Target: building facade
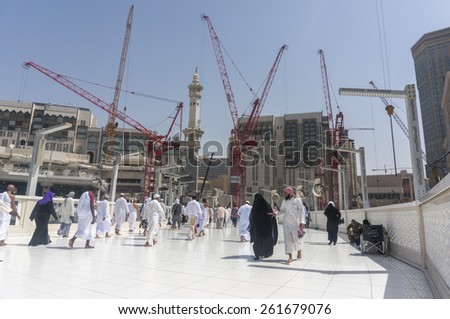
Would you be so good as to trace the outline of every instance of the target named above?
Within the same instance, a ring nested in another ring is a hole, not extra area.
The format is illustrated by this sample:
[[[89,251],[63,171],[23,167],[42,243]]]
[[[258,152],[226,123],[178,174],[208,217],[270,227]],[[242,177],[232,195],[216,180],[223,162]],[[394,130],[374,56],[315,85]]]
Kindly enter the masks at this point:
[[[446,72],[450,71],[450,28],[447,28],[425,34],[415,43],[411,49],[415,67],[416,79],[420,102],[425,146],[427,157],[427,177],[429,178],[431,187],[436,184],[435,175],[445,176],[448,170],[444,156],[445,154],[445,147],[446,127],[444,114],[441,106]]]
[[[450,155],[449,157],[450,151],[450,71],[446,73],[443,93],[442,104],[442,108],[444,115],[446,132],[446,136],[444,140],[444,146],[446,163],[447,171],[449,171],[450,167]]]
[[[91,185],[93,179],[101,179],[111,184],[112,176],[112,163],[105,162],[106,146],[107,135],[105,129],[96,127],[96,120],[90,110],[85,108],[39,103],[0,101],[0,122],[1,126],[0,137],[0,190],[6,189],[7,184],[13,183],[18,189],[18,194],[25,194],[35,136],[37,130],[44,129],[66,122],[71,123],[72,127],[68,129],[47,135],[46,140],[43,161],[40,167],[37,191],[38,196],[50,189],[58,195],[62,196],[73,190],[78,196]],[[144,156],[147,137],[133,129],[125,128],[115,130],[114,142],[107,145],[113,148],[113,154],[120,157],[119,170],[116,187],[116,191],[131,194],[142,192],[145,160]]]
[[[332,200],[333,194],[333,187],[330,183],[330,176],[338,174],[328,169],[332,167],[329,148],[331,148],[328,118],[323,116],[321,112],[288,114],[279,117],[271,116],[260,116],[252,136],[258,143],[257,147],[249,150],[245,153],[246,163],[246,196],[249,201],[254,193],[261,193],[269,200],[273,191],[281,195],[283,194],[283,189],[288,185],[302,191],[305,196],[304,202],[312,209],[323,209],[328,200]],[[345,179],[340,187],[347,189],[347,197],[351,199],[358,194],[352,194],[356,184],[356,175],[350,173],[356,171],[354,156],[349,156],[345,153],[340,153],[345,160],[342,161]],[[314,197],[312,188],[319,181],[325,188],[325,194],[320,197]],[[246,118],[240,119],[240,125],[245,126]],[[340,199],[334,199],[337,203]]]
[[[383,206],[408,202],[412,202],[414,197],[414,189],[413,176],[405,170],[401,170],[398,174],[372,175],[367,176],[369,206],[372,207]]]
[[[0,101],[0,189],[6,189],[8,182],[17,185],[19,194],[25,194],[30,167],[32,152],[36,131],[67,122],[73,125],[68,129],[46,135],[45,150],[42,163],[40,167],[36,196],[50,189],[58,195],[64,195],[73,190],[78,196],[89,187],[94,179],[100,179],[115,185],[115,193],[126,193],[131,195],[142,194],[147,166],[152,176],[151,185],[154,191],[165,192],[170,199],[184,191],[181,179],[172,177],[187,173],[189,182],[193,176],[197,177],[197,155],[203,133],[200,127],[200,104],[202,87],[196,70],[188,87],[190,101],[188,126],[183,132],[187,139],[181,142],[178,134],[167,138],[167,142],[175,142],[163,146],[164,156],[150,167],[147,162],[147,134],[131,128],[115,128],[113,141],[107,135],[106,129],[96,127],[96,120],[90,110],[86,108],[65,106],[52,104]],[[199,184],[186,183],[184,185],[197,190]]]

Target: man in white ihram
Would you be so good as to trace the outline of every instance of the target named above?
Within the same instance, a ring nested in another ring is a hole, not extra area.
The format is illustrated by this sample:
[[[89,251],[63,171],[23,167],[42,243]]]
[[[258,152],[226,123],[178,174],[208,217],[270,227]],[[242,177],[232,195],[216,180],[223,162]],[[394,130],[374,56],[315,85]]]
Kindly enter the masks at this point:
[[[197,199],[197,196],[193,195],[191,201],[187,202],[186,209],[186,213],[188,216],[189,226],[190,228],[188,238],[189,240],[193,240],[195,237],[195,228],[199,217],[202,213],[202,211],[199,202],[195,199]]]
[[[124,194],[120,192],[120,197],[115,201],[114,214],[115,224],[116,222],[115,230],[115,234],[117,235],[121,235],[120,231],[123,223],[124,223],[126,218],[129,213],[129,210],[126,199],[124,198]]]
[[[14,185],[11,184],[7,186],[7,190],[0,194],[0,246],[6,246],[6,240],[8,236],[8,232],[10,225],[11,217],[14,216],[20,219],[15,204],[15,198],[14,193],[16,189]]]
[[[245,201],[244,205],[241,206],[238,211],[239,219],[239,229],[240,241],[242,242],[251,240],[250,239],[250,234],[248,230],[249,222],[249,218],[252,207],[249,201]]]
[[[301,251],[303,243],[303,239],[298,237],[299,230],[304,231],[306,221],[303,204],[300,198],[296,198],[294,190],[290,187],[286,187],[284,190],[284,194],[285,198],[282,203],[278,214],[284,214],[283,224],[285,251],[288,256],[287,265],[293,261],[292,254],[293,251],[297,251],[297,260],[302,257]]]
[[[157,242],[156,237],[157,239],[159,228],[161,223],[165,217],[165,213],[163,208],[160,202],[160,194],[153,194],[153,200],[149,201],[148,198],[144,207],[142,217],[143,219],[147,220],[148,224],[148,231],[146,235],[146,240],[145,247],[153,247],[150,243],[151,239],[154,246]]]

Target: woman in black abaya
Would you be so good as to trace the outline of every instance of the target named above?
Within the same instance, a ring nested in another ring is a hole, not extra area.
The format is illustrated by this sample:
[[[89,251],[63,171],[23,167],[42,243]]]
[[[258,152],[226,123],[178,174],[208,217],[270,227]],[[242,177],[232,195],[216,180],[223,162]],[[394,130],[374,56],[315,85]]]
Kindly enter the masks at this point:
[[[273,247],[276,245],[278,237],[277,222],[273,211],[269,203],[260,194],[256,194],[253,203],[249,219],[250,225],[249,224],[250,240],[253,244],[253,248],[255,256],[254,260],[259,260],[260,257],[269,257],[273,255]]]
[[[324,214],[327,218],[327,226],[328,238],[329,242],[328,244],[329,246],[332,242],[335,246],[336,244],[338,235],[338,231],[339,223],[341,218],[341,214],[338,208],[335,207],[334,202],[330,201],[327,206],[324,212]]]
[[[55,194],[49,191],[50,192],[45,193],[44,197],[38,201],[31,214],[30,217],[31,220],[35,220],[36,228],[30,241],[28,246],[46,245],[51,243],[50,238],[48,234],[48,226],[50,215],[54,217],[56,221],[58,218],[53,205],[53,198]]]

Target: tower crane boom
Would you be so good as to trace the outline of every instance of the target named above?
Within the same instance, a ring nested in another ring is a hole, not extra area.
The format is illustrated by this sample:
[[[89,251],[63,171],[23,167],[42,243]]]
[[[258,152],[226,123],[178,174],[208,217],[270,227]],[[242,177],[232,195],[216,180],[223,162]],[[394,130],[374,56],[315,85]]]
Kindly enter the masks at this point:
[[[394,119],[397,123],[400,128],[408,139],[409,139],[409,134],[406,126],[399,117],[395,111],[393,111],[392,115]],[[386,107],[390,106],[391,104],[387,99],[386,97],[380,96],[380,98],[385,106]],[[373,81],[370,81],[369,84],[371,84],[374,89],[378,90],[378,88]]]
[[[334,130],[334,123],[333,114],[330,96],[329,85],[327,70],[324,53],[322,49],[319,49],[320,60],[322,79],[325,101],[326,109],[327,111],[329,124],[331,129]]]
[[[267,98],[270,89],[272,84],[284,51],[286,50],[288,46],[285,43],[279,50],[275,60],[269,72],[260,98],[256,98],[253,104],[252,111],[249,117],[240,139],[242,142],[246,141],[253,132]]]
[[[220,41],[210,20],[208,16],[202,14],[201,18],[207,23],[210,34],[212,41],[215,54],[219,68],[220,73],[230,111],[233,123],[233,126],[235,130],[238,128],[239,122],[239,118],[237,109],[234,97],[228,75],[223,55],[220,46],[221,46]],[[237,138],[237,136],[234,137]]]
[[[150,139],[157,143],[162,143],[162,139],[152,131],[147,129],[140,123],[129,116],[125,113],[119,110],[114,109],[113,105],[106,102],[97,97],[91,93],[82,88],[70,80],[65,76],[57,73],[35,63],[30,61],[23,64],[25,68],[31,67],[37,70],[65,87],[80,96],[107,112],[109,114],[121,120],[135,129],[144,134]]]
[[[392,116],[402,131],[409,140],[409,134],[407,126],[404,123],[398,115],[393,109],[392,112]],[[390,102],[388,101],[386,97],[380,96],[380,98],[387,109],[388,106],[392,106]],[[422,149],[421,151],[423,160],[427,163],[427,158],[425,153]],[[375,89],[378,90],[378,88],[374,82],[370,80],[369,84]]]
[[[118,74],[115,89],[113,101],[111,104],[113,112],[109,113],[108,122],[106,128],[107,132],[108,140],[113,140],[116,127],[116,122],[115,124],[116,117],[115,115],[117,110],[120,96],[124,71],[128,49],[133,17],[134,5],[131,5],[126,25],[126,29],[121,55]]]
[[[148,138],[147,147],[144,182],[144,196],[148,196],[154,189],[154,171],[152,167],[154,163],[159,164],[161,163],[164,152],[172,148],[178,147],[180,145],[167,140],[172,127],[173,127],[176,117],[180,112],[184,104],[180,102],[177,107],[177,114],[174,118],[169,132],[164,136],[157,135],[137,121],[123,112],[114,108],[112,104],[109,104],[74,83],[64,76],[32,62],[27,62],[22,65],[26,68],[32,67],[63,86],[92,103],[106,112],[110,115],[112,115],[138,131]]]
[[[207,22],[211,38],[227,100],[233,123],[233,128],[232,132],[233,144],[231,151],[231,193],[235,205],[240,205],[244,202],[246,182],[246,167],[242,160],[242,153],[245,146],[244,144],[249,137],[253,132],[273,81],[277,69],[282,55],[287,46],[283,45],[280,49],[273,65],[267,77],[261,97],[254,100],[251,113],[243,130],[241,131],[239,125],[239,117],[235,101],[224,60],[221,48],[221,43],[208,16],[202,15],[201,19]]]

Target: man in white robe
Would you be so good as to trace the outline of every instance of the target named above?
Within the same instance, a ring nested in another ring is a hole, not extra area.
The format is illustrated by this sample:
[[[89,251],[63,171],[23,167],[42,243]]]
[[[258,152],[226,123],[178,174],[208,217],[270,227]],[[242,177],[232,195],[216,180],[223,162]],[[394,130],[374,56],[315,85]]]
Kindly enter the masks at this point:
[[[151,247],[157,243],[157,238],[160,224],[165,218],[165,213],[163,208],[160,203],[160,195],[154,193],[153,200],[149,201],[145,204],[143,211],[143,219],[147,220],[148,224],[148,231],[146,235],[146,240],[145,247]]]
[[[238,212],[239,220],[239,229],[240,241],[242,242],[251,240],[250,239],[250,234],[248,230],[249,222],[249,218],[252,207],[249,201],[247,201],[239,208]]]
[[[109,196],[104,194],[103,199],[103,200],[98,203],[97,212],[97,221],[96,234],[95,238],[98,239],[100,238],[99,235],[105,235],[105,239],[111,237],[109,233],[111,226],[110,213]]]
[[[66,198],[62,204],[59,208],[58,212],[61,224],[60,223],[60,227],[57,232],[58,235],[64,237],[68,237],[69,235],[71,225],[74,220],[74,216],[75,210],[74,201],[73,197],[75,196],[75,192],[71,191],[66,196]]]
[[[6,240],[8,236],[8,231],[10,226],[11,218],[13,215],[19,219],[21,219],[17,212],[15,204],[15,198],[14,193],[16,189],[14,185],[11,184],[7,186],[7,190],[0,194],[1,207],[0,212],[0,246],[6,246]]]
[[[202,236],[205,236],[205,232],[204,230],[207,222],[208,216],[208,214],[209,204],[206,198],[203,198],[202,201],[201,205],[200,203],[201,213],[198,218],[199,230],[198,228],[199,233],[198,237]]]
[[[136,222],[137,218],[137,213],[139,209],[139,208],[136,202],[136,199],[132,199],[132,202],[127,204],[129,211],[128,219],[129,229],[129,233],[134,232]]]
[[[69,247],[73,248],[74,243],[77,238],[81,239],[86,240],[85,248],[95,248],[89,244],[92,239],[93,227],[96,221],[95,210],[94,206],[95,204],[95,194],[98,190],[98,186],[91,186],[90,191],[84,192],[81,196],[79,200],[77,208],[78,222],[78,227],[76,232],[73,237],[69,241]]]
[[[188,217],[189,226],[190,228],[188,238],[189,240],[193,240],[195,237],[196,232],[195,231],[196,226],[198,218],[202,213],[201,208],[196,196],[193,196],[191,200],[187,203],[186,208],[186,213]]]
[[[116,222],[115,229],[115,234],[117,235],[121,235],[120,231],[123,223],[125,222],[126,218],[129,213],[129,209],[125,198],[123,193],[120,193],[119,198],[115,201],[114,214],[115,224]]]
[[[306,221],[303,204],[300,198],[296,198],[294,190],[290,187],[286,187],[284,190],[284,194],[285,198],[282,203],[278,214],[284,214],[283,224],[285,252],[288,256],[287,264],[293,262],[292,252],[297,251],[297,259],[301,259],[301,251],[303,243],[303,239],[298,236],[300,230],[304,232]]]

